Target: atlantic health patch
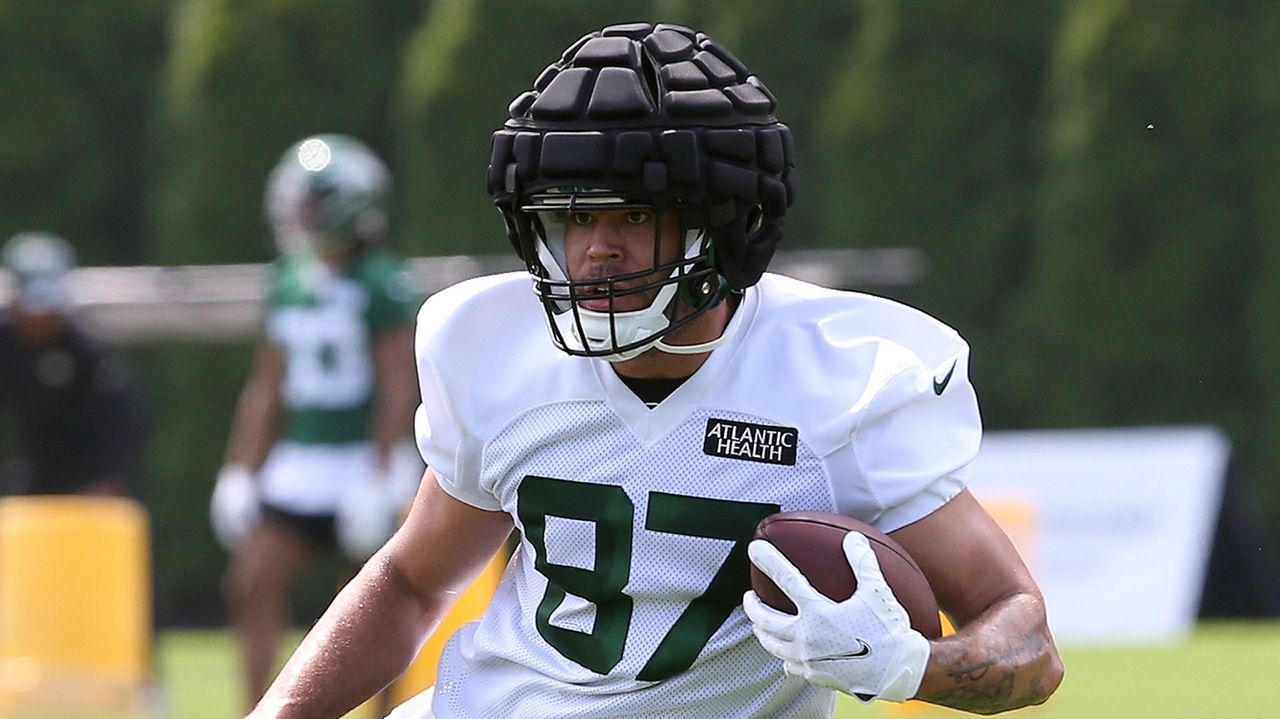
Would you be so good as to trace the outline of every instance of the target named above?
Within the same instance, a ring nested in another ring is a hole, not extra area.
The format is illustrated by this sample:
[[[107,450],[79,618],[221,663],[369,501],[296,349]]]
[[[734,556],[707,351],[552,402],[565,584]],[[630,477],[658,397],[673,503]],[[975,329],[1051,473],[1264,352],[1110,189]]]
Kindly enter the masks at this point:
[[[707,421],[703,452],[708,455],[750,461],[782,465],[796,465],[798,430],[794,428],[764,425],[712,418]]]

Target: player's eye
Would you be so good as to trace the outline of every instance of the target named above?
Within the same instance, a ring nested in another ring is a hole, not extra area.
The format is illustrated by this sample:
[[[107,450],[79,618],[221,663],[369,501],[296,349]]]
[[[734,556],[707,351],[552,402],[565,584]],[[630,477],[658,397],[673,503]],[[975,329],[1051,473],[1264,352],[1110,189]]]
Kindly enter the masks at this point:
[[[625,218],[627,223],[633,225],[641,225],[649,223],[653,218],[653,211],[636,209],[628,211]]]
[[[591,213],[585,212],[572,212],[568,214],[568,220],[569,224],[581,226],[590,224],[595,220]]]

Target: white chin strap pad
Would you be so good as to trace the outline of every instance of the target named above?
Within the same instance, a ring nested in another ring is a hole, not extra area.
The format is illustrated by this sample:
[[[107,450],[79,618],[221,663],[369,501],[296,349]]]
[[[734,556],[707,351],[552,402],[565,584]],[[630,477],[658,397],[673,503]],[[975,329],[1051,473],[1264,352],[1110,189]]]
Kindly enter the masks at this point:
[[[710,352],[723,343],[731,334],[732,322],[719,336],[708,341],[689,345],[680,345],[670,344],[659,338],[629,350],[602,356],[608,362],[619,362],[629,360],[651,349],[655,349],[669,354],[688,355]],[[609,339],[609,314],[604,313],[581,310],[583,326],[589,330],[593,323],[601,328],[602,333],[587,346],[594,350],[603,350],[614,346]],[[572,336],[580,345],[584,344],[577,331],[576,325],[566,329],[565,324],[573,325],[572,313],[566,313],[557,318],[563,336],[567,337]],[[665,315],[660,315],[663,321],[656,330],[639,324],[633,325],[642,337],[645,332],[658,331],[666,327]],[[619,335],[618,344],[625,345],[629,340]]]
[[[609,313],[577,308],[577,312],[569,311],[556,316],[556,321],[563,337],[575,339],[583,348],[594,352],[605,351],[617,346],[625,346],[661,332],[670,324],[665,312],[676,291],[676,284],[669,284],[661,289],[652,303],[643,309],[627,312]],[[655,339],[632,349],[605,356],[606,360],[615,362],[633,358],[653,347],[659,341]],[[581,333],[579,329],[579,319],[581,324]]]
[[[595,352],[606,352],[615,347],[623,347],[656,335],[667,329],[671,322],[666,313],[676,295],[678,283],[672,282],[662,287],[649,305],[637,310],[611,313],[590,310],[580,307],[567,309],[552,318],[565,342],[575,342],[580,349]],[[655,337],[651,342],[646,342],[632,349],[601,356],[608,361],[617,362],[631,359],[656,346],[675,354],[690,354],[708,351],[715,345],[674,346],[666,345]],[[553,279],[565,281],[568,274],[562,263],[562,252],[558,253],[544,240],[537,244],[538,259]],[[691,230],[686,234],[685,260],[697,256],[704,240],[700,231]],[[680,269],[674,269],[667,279],[675,279]]]

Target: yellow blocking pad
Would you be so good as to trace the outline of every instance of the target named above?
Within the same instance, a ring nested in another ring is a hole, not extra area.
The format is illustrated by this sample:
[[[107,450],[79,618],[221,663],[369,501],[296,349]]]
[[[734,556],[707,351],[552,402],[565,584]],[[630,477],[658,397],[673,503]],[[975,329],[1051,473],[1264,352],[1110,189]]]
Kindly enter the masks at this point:
[[[393,705],[403,702],[434,684],[439,660],[444,644],[459,627],[480,617],[486,610],[509,558],[508,550],[504,547],[490,561],[469,587],[463,593],[440,624],[427,639],[414,662],[391,688]]]
[[[460,596],[440,624],[427,639],[414,662],[387,691],[390,692],[389,707],[394,708],[434,684],[441,652],[445,643],[457,629],[483,615],[495,591],[510,555],[509,550],[505,546],[490,561],[469,587]],[[371,717],[377,700],[369,699],[350,716]]]
[[[73,496],[0,497],[0,715],[21,710],[54,711],[122,711],[141,708],[148,684],[151,631],[151,600],[148,521],[143,505],[131,499]]]

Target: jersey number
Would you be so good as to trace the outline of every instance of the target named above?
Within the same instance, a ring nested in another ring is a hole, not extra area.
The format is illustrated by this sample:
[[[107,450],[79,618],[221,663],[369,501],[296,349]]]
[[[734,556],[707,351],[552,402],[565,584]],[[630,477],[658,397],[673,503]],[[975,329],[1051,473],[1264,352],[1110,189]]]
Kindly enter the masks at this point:
[[[632,614],[633,599],[622,591],[630,576],[634,504],[619,486],[528,476],[521,483],[517,508],[527,539],[536,551],[535,568],[549,580],[536,614],[536,626],[541,636],[565,657],[599,674],[606,674],[621,661]],[[672,534],[734,541],[732,549],[701,595],[688,605],[638,674],[640,681],[661,681],[689,668],[707,643],[740,602],[742,592],[750,585],[746,545],[760,520],[780,510],[777,504],[743,502],[652,492],[648,496],[645,530]],[[592,569],[548,563],[545,538],[547,516],[591,522],[595,525],[596,546]],[[596,610],[594,626],[589,633],[553,626],[548,619],[566,598],[566,592],[594,603]]]
[[[340,407],[363,402],[371,392],[373,372],[365,329],[357,318],[327,305],[323,310],[288,308],[279,311],[276,320],[277,339],[287,350],[287,369],[285,377],[285,396],[292,405],[304,407]]]

